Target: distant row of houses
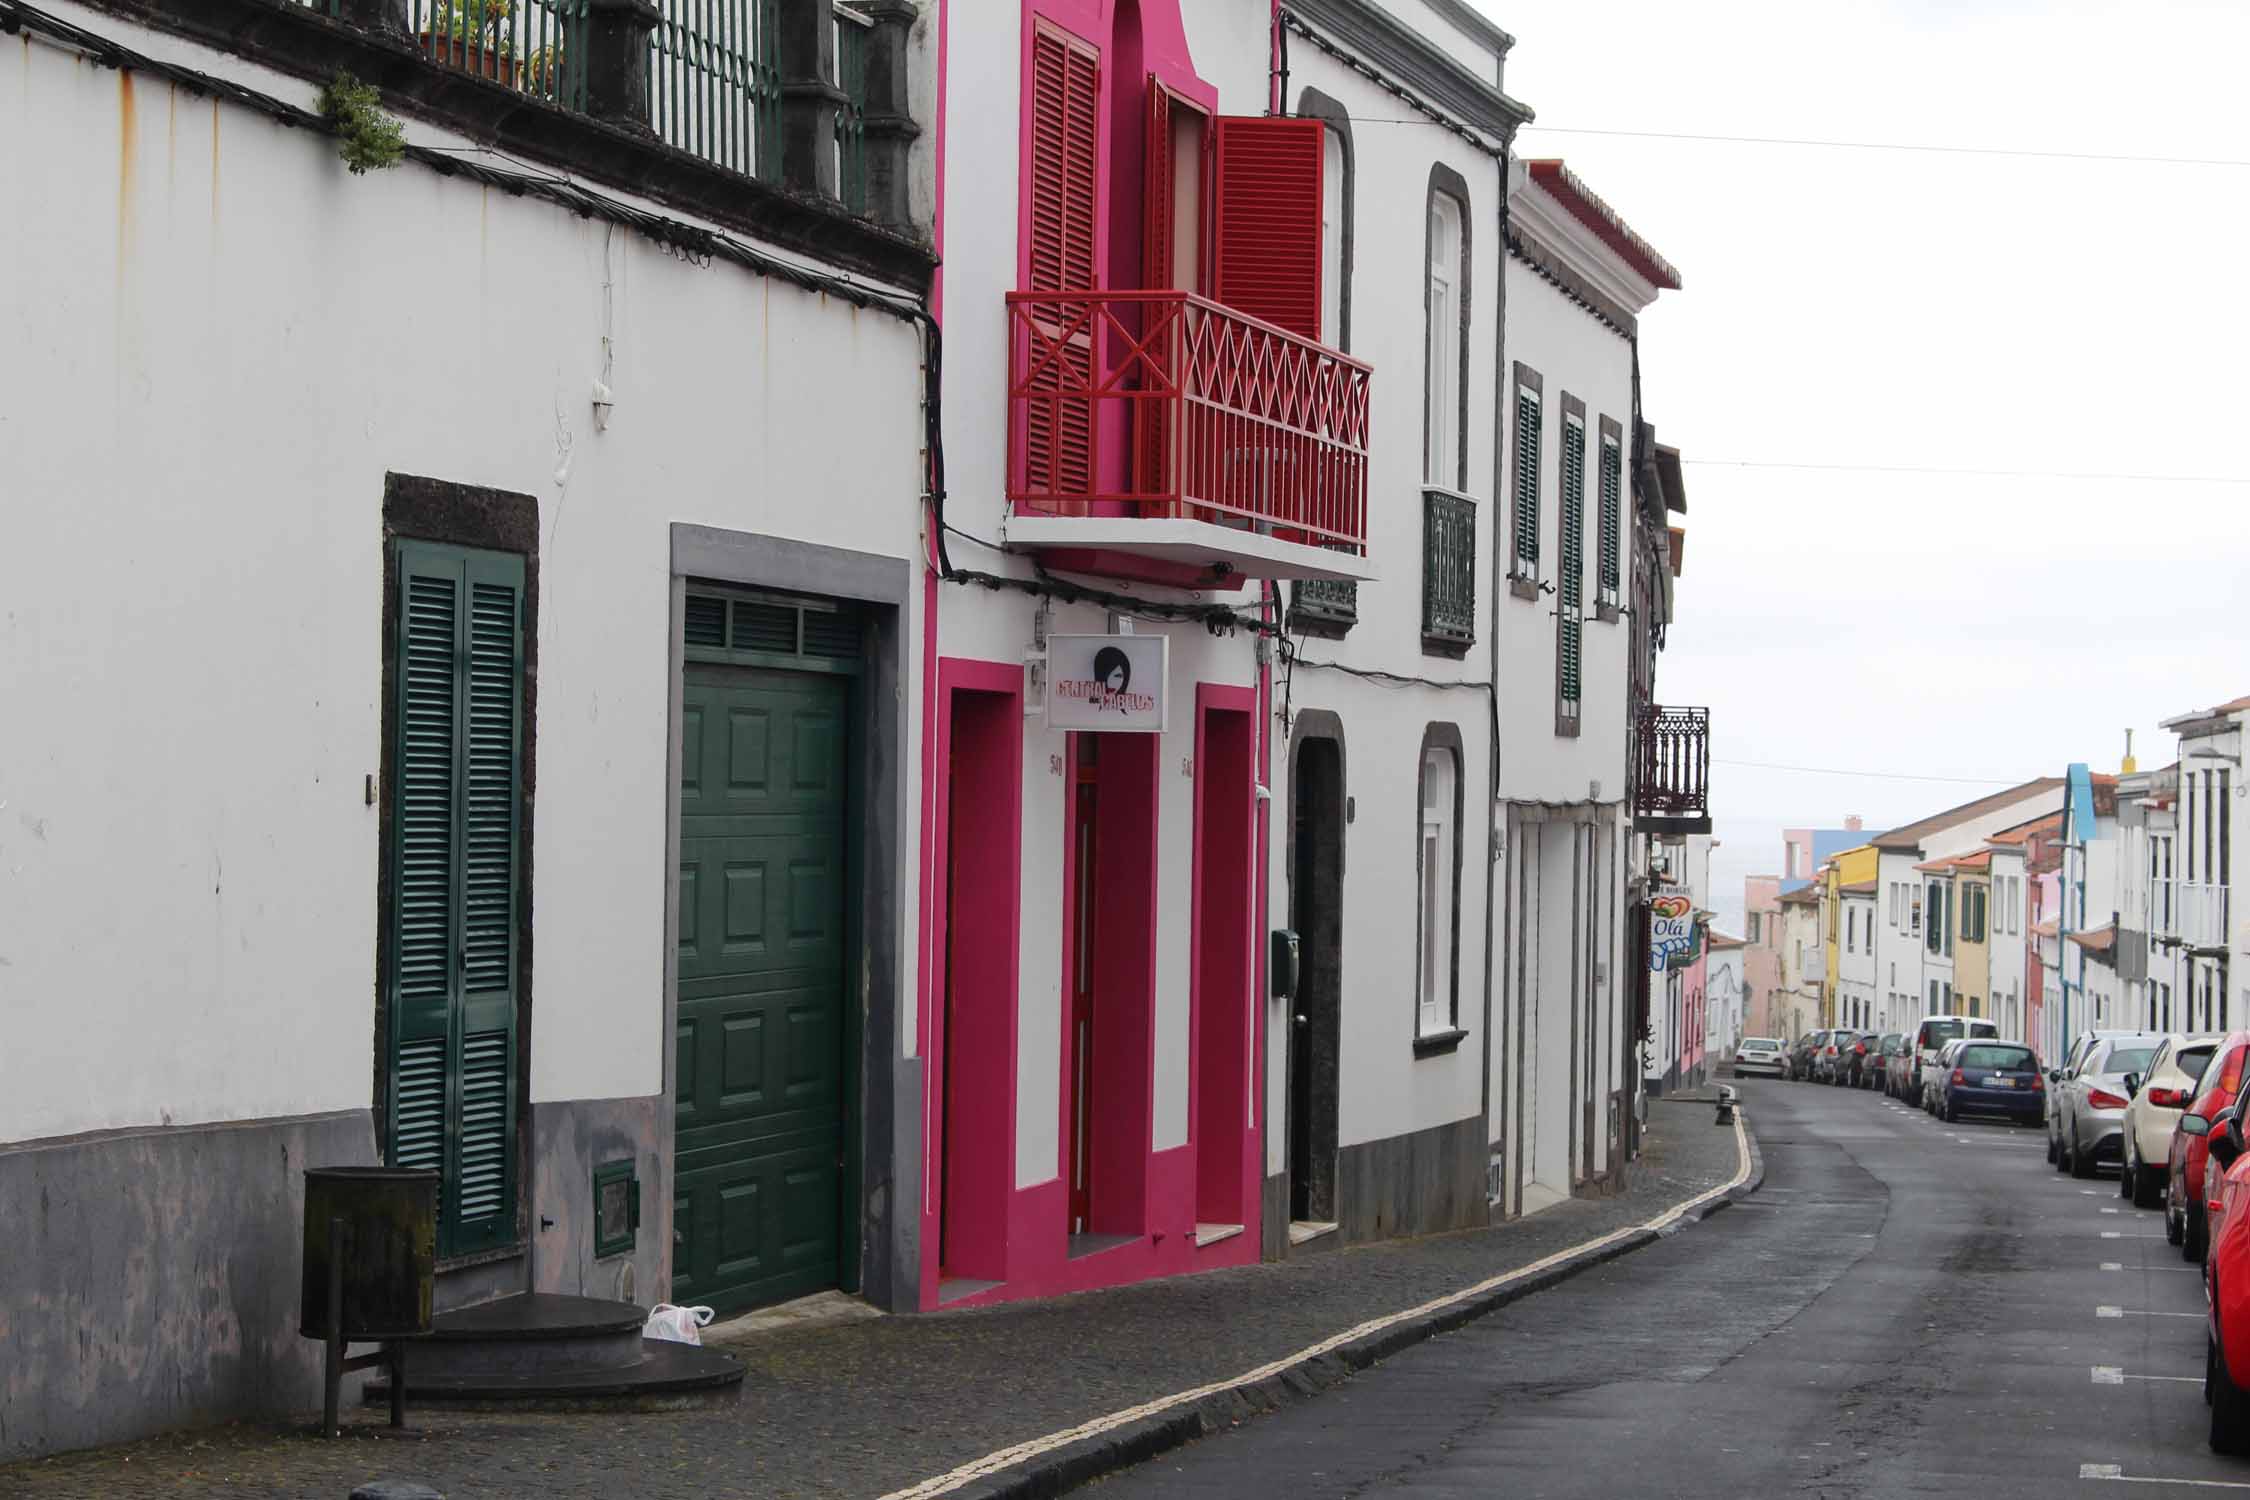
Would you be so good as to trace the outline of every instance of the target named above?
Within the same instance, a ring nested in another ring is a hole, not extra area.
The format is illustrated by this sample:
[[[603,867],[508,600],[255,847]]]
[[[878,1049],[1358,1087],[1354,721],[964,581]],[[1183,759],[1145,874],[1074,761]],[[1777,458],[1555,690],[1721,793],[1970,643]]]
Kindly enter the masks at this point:
[[[2142,770],[2130,752],[2114,775],[2078,764],[1868,838],[1856,818],[1840,830],[1795,830],[1785,836],[1786,873],[1746,881],[1746,1033],[1790,1037],[1828,1025],[1896,1031],[1931,1013],[1985,1017],[2054,1058],[2084,1029],[2216,1030],[2250,1024],[2250,920],[2230,902],[2232,889],[2250,874],[2233,834],[2234,810],[2250,792],[2245,746],[2250,697],[2166,719],[2177,757],[2160,769]]]

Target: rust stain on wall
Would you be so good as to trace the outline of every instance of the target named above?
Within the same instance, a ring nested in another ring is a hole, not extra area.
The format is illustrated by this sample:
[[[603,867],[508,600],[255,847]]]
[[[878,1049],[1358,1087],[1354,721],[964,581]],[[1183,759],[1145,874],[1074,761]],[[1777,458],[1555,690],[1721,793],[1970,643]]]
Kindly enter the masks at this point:
[[[133,74],[121,68],[118,74],[119,146],[116,269],[120,288],[124,281],[131,248],[137,124],[137,104]]]

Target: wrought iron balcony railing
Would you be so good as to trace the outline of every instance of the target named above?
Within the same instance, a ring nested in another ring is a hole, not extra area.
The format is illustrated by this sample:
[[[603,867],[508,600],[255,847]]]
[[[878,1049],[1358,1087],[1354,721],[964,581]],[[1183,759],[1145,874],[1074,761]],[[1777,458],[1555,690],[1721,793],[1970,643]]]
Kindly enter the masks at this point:
[[[1179,291],[1012,292],[1008,295],[1010,354],[1007,494],[1013,511],[1050,516],[1129,516],[1196,520],[1358,556],[1366,554],[1367,441],[1371,366],[1202,297]]]
[[[1475,556],[1475,501],[1445,489],[1424,489],[1422,633],[1426,644],[1441,650],[1456,651],[1474,642],[1476,621]]]
[[[1660,831],[1709,832],[1709,709],[1653,706],[1644,711],[1636,732],[1634,752],[1635,777],[1634,808],[1636,819]]]

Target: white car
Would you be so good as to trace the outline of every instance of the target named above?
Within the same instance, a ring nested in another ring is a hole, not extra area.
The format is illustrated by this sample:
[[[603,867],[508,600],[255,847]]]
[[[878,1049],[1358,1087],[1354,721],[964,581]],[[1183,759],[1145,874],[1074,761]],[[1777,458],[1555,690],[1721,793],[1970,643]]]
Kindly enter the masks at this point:
[[[1785,1042],[1776,1038],[1745,1037],[1737,1049],[1734,1060],[1734,1072],[1739,1077],[1755,1072],[1781,1077],[1787,1070],[1787,1051]]]
[[[2125,1112],[2123,1169],[2120,1175],[2120,1193],[2141,1207],[2161,1207],[2165,1194],[2172,1135],[2180,1116],[2197,1095],[2200,1079],[2226,1033],[2214,1032],[2187,1036],[2175,1035],[2167,1038],[2141,1075],[2126,1077],[2130,1101]]]

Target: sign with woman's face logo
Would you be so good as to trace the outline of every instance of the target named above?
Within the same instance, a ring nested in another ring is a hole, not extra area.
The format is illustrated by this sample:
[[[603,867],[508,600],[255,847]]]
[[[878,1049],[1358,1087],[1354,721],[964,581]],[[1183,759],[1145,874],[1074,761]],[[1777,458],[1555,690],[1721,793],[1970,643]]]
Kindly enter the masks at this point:
[[[1046,720],[1052,730],[1160,733],[1166,726],[1168,659],[1168,636],[1152,635],[1052,635],[1048,638]]]

